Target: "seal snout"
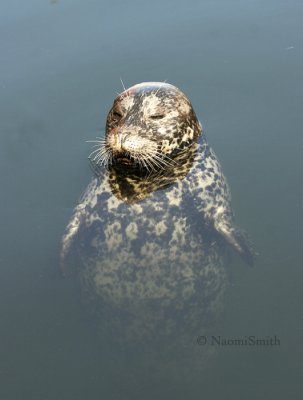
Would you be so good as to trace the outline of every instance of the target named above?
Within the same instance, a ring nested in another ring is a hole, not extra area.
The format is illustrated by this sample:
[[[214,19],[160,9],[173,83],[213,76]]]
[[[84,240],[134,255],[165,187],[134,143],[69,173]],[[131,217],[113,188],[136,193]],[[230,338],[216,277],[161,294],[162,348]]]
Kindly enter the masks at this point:
[[[114,153],[119,152],[117,153],[121,152],[126,151],[124,143],[125,143],[126,136],[120,132],[113,132],[113,134],[109,136],[108,141],[108,143],[110,147]]]
[[[112,134],[108,136],[108,138],[107,142],[113,153],[121,153],[130,152],[135,150],[139,147],[140,147],[136,133],[134,133],[130,131],[125,131],[124,130],[120,131],[112,132]]]

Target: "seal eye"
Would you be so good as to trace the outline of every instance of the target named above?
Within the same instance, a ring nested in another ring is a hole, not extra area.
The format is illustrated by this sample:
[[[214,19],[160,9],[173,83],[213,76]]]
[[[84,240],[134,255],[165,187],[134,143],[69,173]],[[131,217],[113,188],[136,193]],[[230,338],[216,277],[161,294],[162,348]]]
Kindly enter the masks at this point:
[[[155,115],[151,115],[150,118],[154,120],[156,120],[164,118],[165,115],[163,114],[153,114]]]

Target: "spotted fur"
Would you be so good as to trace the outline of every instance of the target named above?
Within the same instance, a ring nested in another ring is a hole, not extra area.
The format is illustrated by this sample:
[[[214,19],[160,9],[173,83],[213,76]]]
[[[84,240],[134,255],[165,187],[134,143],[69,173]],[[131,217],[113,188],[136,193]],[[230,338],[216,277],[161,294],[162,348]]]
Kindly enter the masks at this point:
[[[111,160],[105,167],[98,156],[93,160],[96,174],[76,208],[63,238],[61,259],[64,272],[74,271],[80,276],[86,290],[98,305],[99,313],[109,321],[109,325],[123,330],[124,334],[134,338],[159,337],[160,333],[199,333],[212,319],[219,307],[227,282],[224,253],[227,243],[231,244],[249,264],[253,261],[252,251],[243,233],[234,227],[230,201],[230,192],[218,160],[209,145],[188,99],[180,90],[169,84],[146,83],[132,87],[117,97],[107,119],[105,144],[111,151]],[[139,162],[135,155],[137,144],[140,152],[142,146],[148,149],[157,147],[159,157],[168,157],[169,163],[144,163]],[[80,261],[78,266],[68,266],[67,260],[73,252]]]

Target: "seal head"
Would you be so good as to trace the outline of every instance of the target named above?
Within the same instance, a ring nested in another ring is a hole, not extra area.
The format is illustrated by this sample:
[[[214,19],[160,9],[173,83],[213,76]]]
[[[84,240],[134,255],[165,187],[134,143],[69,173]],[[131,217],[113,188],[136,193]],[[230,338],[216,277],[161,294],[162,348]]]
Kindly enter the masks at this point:
[[[99,151],[94,158],[100,164],[110,164],[118,160],[119,164],[140,166],[149,170],[163,169],[172,162],[173,157],[196,141],[201,133],[202,129],[191,104],[187,97],[176,87],[170,84],[155,82],[139,83],[124,91],[115,99],[112,107],[108,114],[106,125],[106,135]]]

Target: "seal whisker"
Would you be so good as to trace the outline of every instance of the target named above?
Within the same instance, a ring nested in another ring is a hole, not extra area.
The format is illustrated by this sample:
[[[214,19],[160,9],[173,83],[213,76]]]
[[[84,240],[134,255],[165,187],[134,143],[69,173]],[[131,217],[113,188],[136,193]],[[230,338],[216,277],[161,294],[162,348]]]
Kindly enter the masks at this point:
[[[157,152],[154,155],[153,153],[153,158],[154,158],[168,165],[170,165],[169,161],[174,161],[168,157],[170,156],[164,155],[162,155]],[[167,158],[168,160],[165,159]]]
[[[103,157],[99,157],[95,160],[94,158],[94,161],[96,161],[97,165],[107,165],[109,160],[109,154],[104,155]]]
[[[102,142],[106,142],[106,137],[102,136],[104,137],[97,137],[94,139],[90,139],[85,141],[86,143],[93,142],[97,142],[95,141]]]
[[[106,166],[111,163],[111,159],[110,154],[107,154],[106,158],[101,161],[102,164]]]
[[[147,169],[151,168],[150,169],[151,171],[155,171],[154,165],[153,164],[150,160],[146,159],[145,161],[147,165]]]
[[[132,155],[132,159],[136,162],[138,162],[139,166],[139,167],[146,168],[146,164],[144,159],[140,156],[142,155],[137,154],[139,155]]]
[[[91,158],[93,154],[100,152],[100,148],[99,147],[93,151],[89,154],[88,158]]]
[[[153,164],[153,154],[149,154],[145,149],[145,151],[141,150],[141,152],[137,152],[134,154],[133,155],[134,159],[140,159],[143,163],[143,165],[151,167]],[[157,165],[160,167],[160,166],[158,163]]]
[[[154,159],[158,161],[160,164],[162,168],[166,166],[169,167],[174,167],[172,166],[176,165],[176,161],[172,159],[171,160],[168,156],[164,157],[160,156],[159,154],[155,154],[154,157]]]
[[[108,152],[104,152],[102,153],[98,152],[94,157],[93,160],[98,161],[106,157],[107,153]]]
[[[101,146],[97,145],[98,148],[94,150],[90,153],[90,157],[93,154],[98,152],[102,154],[108,151],[110,151],[109,148],[108,148],[105,146]]]
[[[142,163],[144,167],[148,170],[154,170],[154,168],[152,164],[148,158],[143,156],[144,155],[140,155],[138,156],[137,156],[139,160],[141,160]]]
[[[93,161],[95,161],[97,164],[104,165],[102,164],[107,165],[109,160],[111,156],[111,150],[109,149],[110,148],[104,147],[100,149],[97,149],[100,151],[94,156]]]
[[[101,149],[99,153],[99,157],[104,157],[111,153],[110,149],[106,148],[102,148],[104,149]]]
[[[142,149],[140,153],[136,154],[136,157],[140,158],[143,160],[148,161],[150,166],[152,165],[154,169],[154,166],[158,168],[163,168],[163,166],[172,166],[172,163],[171,163],[158,154],[156,149],[153,151],[149,152],[149,151],[145,149],[144,152]]]
[[[150,157],[146,159],[149,160],[150,164],[157,167],[161,169],[162,167],[160,163],[154,158],[153,157]]]
[[[126,90],[125,86],[121,77],[120,76],[120,80],[124,91],[126,97],[129,97],[129,95]]]
[[[97,143],[102,144],[106,143],[106,142],[105,138],[104,140],[87,140],[86,143]]]

